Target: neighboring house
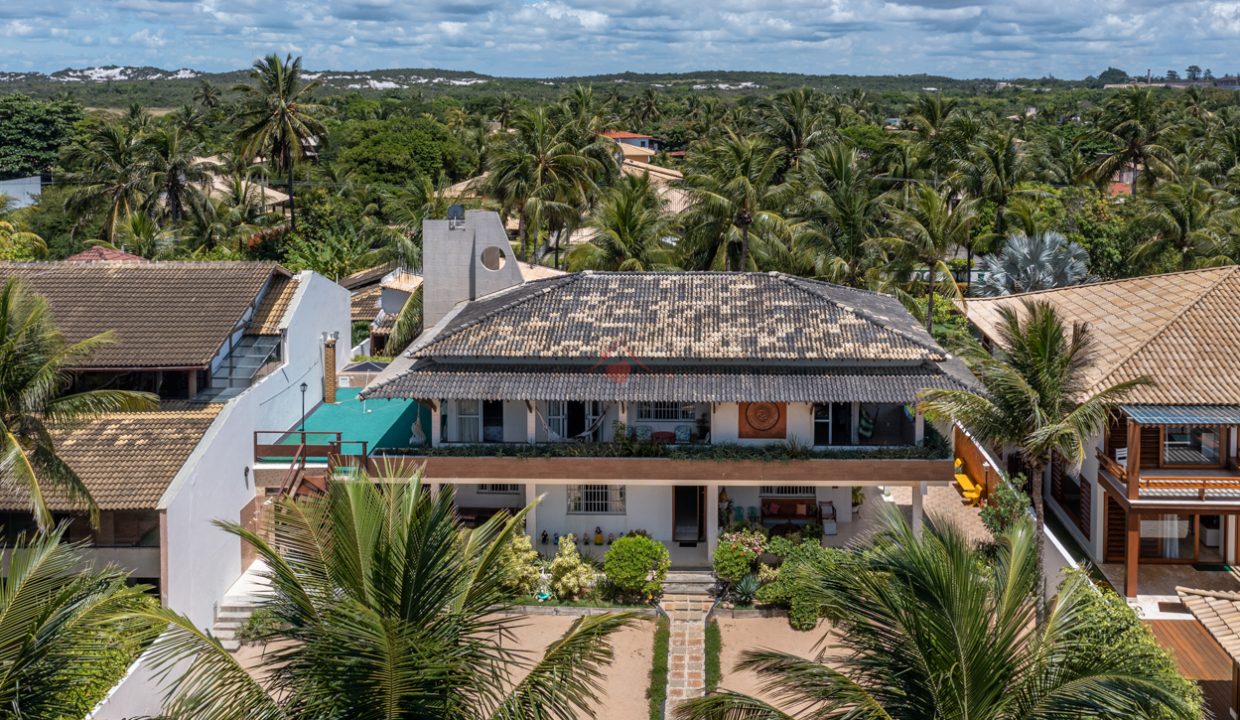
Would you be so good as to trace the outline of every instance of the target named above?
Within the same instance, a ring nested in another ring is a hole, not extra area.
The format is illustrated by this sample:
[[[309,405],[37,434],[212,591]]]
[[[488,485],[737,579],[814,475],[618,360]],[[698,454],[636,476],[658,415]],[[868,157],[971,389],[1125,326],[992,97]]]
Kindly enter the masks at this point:
[[[1003,307],[1021,308],[1023,300],[1050,302],[1066,323],[1086,323],[1096,347],[1088,377],[1091,391],[1144,376],[1154,383],[1134,389],[1102,435],[1092,439],[1084,466],[1074,475],[1059,462],[1049,470],[1047,509],[1059,517],[1094,561],[1122,568],[1124,591],[1130,598],[1138,594],[1138,567],[1142,563],[1230,565],[1240,560],[1240,469],[1236,465],[1237,437],[1240,426],[1240,265],[1083,285],[991,299],[968,299],[967,317],[986,339],[994,339]]]
[[[42,187],[42,176],[35,175],[29,177],[0,180],[0,197],[7,199],[7,207],[11,210],[18,209],[36,204],[41,193]],[[4,206],[5,202],[0,202],[0,207]]]
[[[73,389],[105,388],[153,391],[161,396],[161,411],[112,414],[53,430],[59,453],[83,480],[102,511],[98,528],[91,528],[81,509],[50,492],[49,502],[57,516],[73,520],[69,537],[90,542],[87,552],[96,563],[114,562],[133,571],[136,578],[156,585],[164,602],[202,627],[210,627],[217,603],[244,568],[242,543],[212,525],[215,520],[251,522],[257,508],[251,458],[237,449],[251,446],[256,429],[292,425],[323,398],[323,377],[345,362],[348,347],[332,338],[349,332],[347,291],[310,271],[294,275],[272,263],[94,262],[0,263],[0,278],[17,277],[48,301],[55,321],[70,343],[112,330],[115,341],[98,349],[82,367],[75,367]],[[3,526],[8,533],[31,524],[26,494],[10,489],[0,493]]]
[[[648,155],[653,155],[656,150],[653,137],[652,136],[624,131],[612,130],[601,132],[601,136],[611,139],[623,146],[650,151]],[[626,148],[625,153],[629,152]]]
[[[81,263],[86,262],[149,262],[146,258],[104,245],[95,245],[83,251],[65,258],[65,262]]]
[[[526,525],[545,554],[557,533],[591,537],[597,527],[607,537],[642,529],[670,546],[678,567],[708,564],[721,529],[738,516],[782,528],[819,521],[842,536],[853,523],[852,487],[912,486],[915,522],[920,523],[921,493],[927,483],[949,484],[953,472],[949,448],[913,409],[918,390],[928,387],[972,387],[972,378],[893,297],[775,273],[580,273],[527,281],[509,257],[511,251],[496,213],[469,210],[462,221],[427,221],[424,225],[425,329],[420,339],[362,392],[366,414],[380,413],[384,398],[425,408],[410,428],[411,415],[402,415],[383,445],[372,443],[367,451],[377,467],[403,459],[411,470],[425,461],[428,482],[455,485],[458,514],[468,520],[543,498]],[[362,430],[341,422],[342,440]]]

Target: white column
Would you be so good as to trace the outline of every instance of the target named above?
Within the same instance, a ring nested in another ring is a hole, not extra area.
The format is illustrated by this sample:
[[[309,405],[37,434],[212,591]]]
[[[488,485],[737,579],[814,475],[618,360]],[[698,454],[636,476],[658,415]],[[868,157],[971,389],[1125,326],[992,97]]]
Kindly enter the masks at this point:
[[[536,441],[536,405],[535,401],[526,401],[527,411],[526,434],[528,443],[533,445]]]
[[[919,482],[912,487],[912,519],[911,526],[915,536],[920,537],[922,532],[924,511],[923,504],[923,495],[926,490],[926,482]]]
[[[525,505],[529,507],[525,517],[526,531],[535,547],[538,547],[538,529],[536,516],[537,506],[532,505],[537,498],[537,485],[533,482],[527,482],[525,485]]]
[[[915,417],[915,445],[920,446],[924,445],[925,427],[925,420],[922,413],[918,412]]]
[[[705,492],[706,512],[705,511],[708,560],[713,563],[713,557],[717,545],[719,532],[719,486],[715,484],[707,484]]]
[[[432,448],[438,446],[442,443],[441,430],[442,423],[441,418],[444,400],[434,403],[432,409],[430,435]]]

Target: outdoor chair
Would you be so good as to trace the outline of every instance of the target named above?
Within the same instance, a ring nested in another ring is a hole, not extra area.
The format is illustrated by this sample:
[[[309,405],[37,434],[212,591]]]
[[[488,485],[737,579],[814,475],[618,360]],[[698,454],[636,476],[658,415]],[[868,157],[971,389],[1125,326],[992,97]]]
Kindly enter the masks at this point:
[[[831,536],[837,535],[838,531],[836,512],[835,506],[832,501],[819,501],[819,507],[820,521],[822,526],[824,535]]]

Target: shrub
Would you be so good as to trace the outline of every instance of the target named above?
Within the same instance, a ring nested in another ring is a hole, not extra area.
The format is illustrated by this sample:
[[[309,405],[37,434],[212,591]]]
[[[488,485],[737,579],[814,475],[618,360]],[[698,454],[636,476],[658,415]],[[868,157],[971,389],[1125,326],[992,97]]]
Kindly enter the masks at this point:
[[[720,683],[722,676],[721,654],[722,648],[722,633],[717,621],[712,619],[707,624],[705,631],[705,641],[704,645],[705,657],[705,686],[707,694],[713,693]]]
[[[658,617],[654,638],[653,655],[651,665],[649,686],[646,693],[649,701],[649,720],[663,720],[663,707],[666,700],[668,681],[669,667],[670,621],[665,617]]]
[[[550,564],[551,592],[559,600],[574,600],[585,594],[594,582],[595,573],[592,567],[582,559],[576,547],[572,534],[566,534],[560,538],[557,554]]]
[[[755,595],[756,599],[767,604],[786,606],[789,611],[789,622],[795,630],[811,630],[816,626],[823,609],[819,600],[820,592],[816,585],[819,574],[838,561],[840,551],[833,548],[825,548],[817,543],[808,542],[794,543],[790,542],[785,545],[787,553],[773,580],[759,588]]]
[[[627,595],[637,594],[649,599],[659,594],[670,565],[670,556],[667,548],[660,542],[644,536],[631,534],[616,540],[606,553],[604,561],[604,571],[611,584],[621,593]]]
[[[527,597],[532,595],[538,588],[540,574],[538,564],[539,554],[533,547],[530,537],[523,533],[515,533],[499,558],[502,586],[512,597]]]
[[[1017,487],[1023,487],[1025,480],[1024,475],[1017,475],[1008,482],[998,482],[995,490],[979,513],[981,521],[995,537],[1000,536],[1027,513],[1030,506],[1029,498]]]
[[[752,573],[746,575],[737,582],[731,588],[731,598],[734,604],[744,606],[752,605],[755,597],[761,586],[758,576]]]
[[[1199,684],[1180,675],[1176,662],[1169,652],[1159,644],[1151,631],[1119,595],[1107,588],[1099,591],[1087,593],[1080,616],[1072,626],[1077,629],[1077,635],[1068,655],[1068,663],[1075,668],[1088,668],[1115,665],[1115,658],[1122,658],[1124,663],[1134,668],[1142,668],[1161,677],[1163,685],[1171,688],[1190,706],[1198,709],[1190,717],[1201,717],[1202,692]],[[1164,711],[1149,715],[1152,720],[1182,720],[1178,717]],[[1090,582],[1081,570],[1069,570],[1085,582]]]
[[[726,582],[733,583],[748,575],[753,569],[758,557],[763,551],[766,539],[762,534],[750,531],[743,530],[723,534],[720,538],[715,552],[714,563],[714,570],[717,577]]]

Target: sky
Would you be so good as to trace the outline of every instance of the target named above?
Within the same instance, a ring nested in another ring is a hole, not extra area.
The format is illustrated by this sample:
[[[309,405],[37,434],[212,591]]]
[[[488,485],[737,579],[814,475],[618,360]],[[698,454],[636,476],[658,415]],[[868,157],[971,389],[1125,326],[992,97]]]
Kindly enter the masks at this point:
[[[674,0],[337,0],[0,0],[0,70],[49,72],[63,68],[118,64],[219,71],[247,68],[256,57],[275,51],[303,56],[307,69],[442,68],[505,76],[544,77],[622,72],[682,72],[702,70],[756,70],[827,74],[937,74],[958,77],[1086,77],[1114,65],[1137,75],[1198,65],[1220,75],[1240,70],[1234,51],[1240,41],[1240,0]]]

